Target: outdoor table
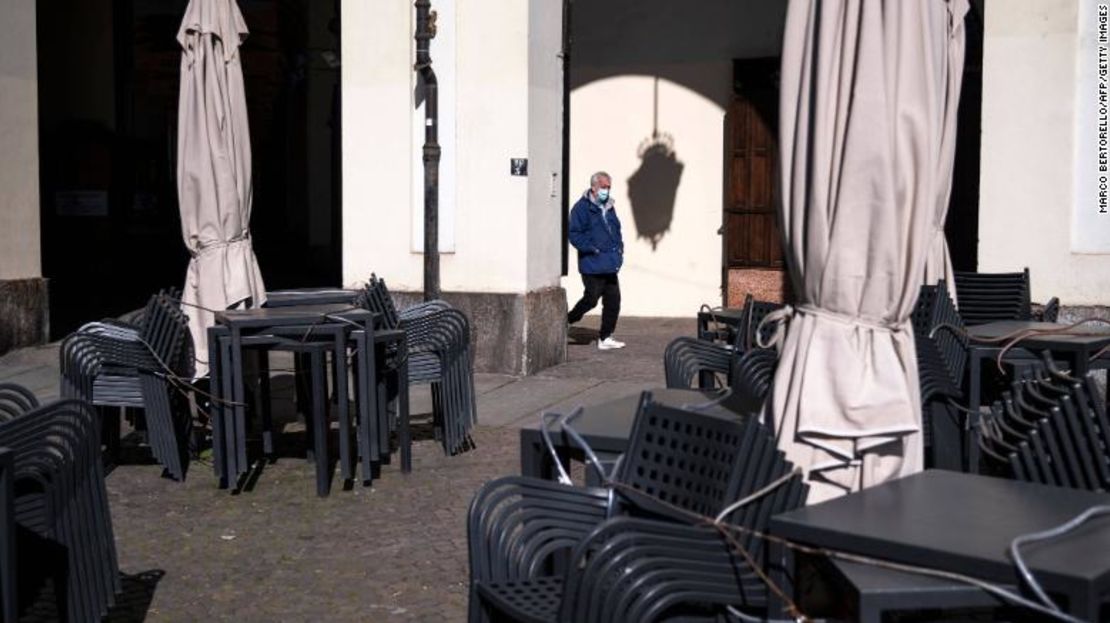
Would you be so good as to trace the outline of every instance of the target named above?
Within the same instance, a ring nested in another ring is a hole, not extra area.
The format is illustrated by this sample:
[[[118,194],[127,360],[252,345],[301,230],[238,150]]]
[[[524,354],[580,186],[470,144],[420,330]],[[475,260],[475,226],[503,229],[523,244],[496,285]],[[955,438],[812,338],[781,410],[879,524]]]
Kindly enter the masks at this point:
[[[627,447],[641,396],[640,392],[586,408],[572,423],[573,428],[588,444],[603,464],[612,463]],[[549,479],[554,479],[555,467],[551,456],[544,445],[540,425],[538,423],[521,429],[521,475]],[[712,399],[712,392],[678,389],[654,388],[649,390],[654,400],[669,406],[680,407],[685,405],[702,404]],[[548,430],[556,452],[565,466],[572,457],[583,461],[584,453],[572,439],[561,430],[559,426],[554,425]],[[702,412],[734,420],[737,414],[721,406],[714,406]],[[591,479],[594,475],[592,470],[586,470]]]
[[[1008,552],[1013,538],[1058,526],[1092,507],[1110,504],[1110,495],[940,470],[931,470],[819,504],[772,517],[769,529],[772,535],[805,545],[826,548],[922,567],[956,572],[999,584],[1016,586],[1019,574]],[[1048,593],[1065,596],[1069,613],[1086,620],[1098,620],[1100,605],[1110,598],[1110,516],[1096,517],[1064,537],[1023,547],[1022,554],[1031,572]],[[780,546],[774,546],[772,570],[779,576],[787,555]]]
[[[267,292],[267,300],[264,307],[274,308],[281,307],[328,304],[352,304],[360,291],[340,288],[298,288]]]
[[[970,471],[978,472],[978,447],[974,434],[978,421],[977,414],[981,404],[981,379],[982,363],[984,359],[997,357],[1006,344],[992,343],[977,343],[976,340],[997,338],[1018,332],[1033,329],[1059,329],[1066,325],[1031,321],[997,321],[965,328],[970,339],[968,344],[969,408],[973,415],[966,428],[965,450]],[[1077,378],[1085,377],[1092,367],[1090,360],[1092,355],[1110,343],[1110,327],[1078,327],[1069,331],[1085,335],[1035,335],[1021,339],[1016,347],[1007,352],[1007,361],[1013,356],[1023,360],[1034,360],[1033,354],[1048,350],[1056,358],[1066,360],[1070,366],[1072,375]],[[1093,367],[1104,367],[1110,363],[1110,351],[1100,356]]]
[[[926,610],[959,609],[996,609],[1006,605],[1002,600],[974,585],[936,577],[876,567],[871,565],[833,559],[828,567],[833,573],[834,591],[839,603],[854,604],[855,608],[850,620],[860,623],[882,623],[884,615],[891,612],[912,612]],[[802,596],[806,593],[804,588],[799,591],[799,608],[808,615],[817,616]]]
[[[722,339],[728,343],[732,343],[746,316],[746,310],[742,308],[724,308],[710,311],[700,310],[697,315],[697,337],[701,339],[713,341],[722,337],[715,332],[709,331],[709,322],[717,322],[726,326],[730,333]]]
[[[332,344],[339,419],[341,430],[349,430],[348,395],[346,366],[348,335],[353,328],[373,335],[376,313],[344,304],[330,304],[226,311],[216,313],[216,323],[226,331],[209,330],[221,362],[211,361],[213,379],[219,375],[217,398],[222,398],[228,404],[224,408],[214,409],[220,422],[214,422],[214,438],[222,427],[223,440],[222,452],[213,449],[222,486],[248,471],[246,440],[246,397],[243,363],[244,336],[259,337],[276,331],[287,335],[291,332],[304,331],[304,340],[320,341],[322,335]],[[351,478],[349,438],[341,434],[340,445],[344,478]],[[272,444],[267,433],[263,435],[267,452],[272,450]],[[232,417],[222,417],[230,411]]]

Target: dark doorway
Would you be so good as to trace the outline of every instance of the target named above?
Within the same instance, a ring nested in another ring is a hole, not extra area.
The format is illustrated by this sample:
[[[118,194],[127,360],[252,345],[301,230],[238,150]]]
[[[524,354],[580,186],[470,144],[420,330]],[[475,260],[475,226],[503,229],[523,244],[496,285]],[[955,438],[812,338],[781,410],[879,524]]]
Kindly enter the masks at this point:
[[[971,3],[971,9],[965,19],[966,50],[960,103],[958,108],[956,147],[954,163],[952,191],[945,226],[945,234],[948,241],[951,259],[955,270],[977,271],[978,225],[980,181],[983,33],[984,22],[983,2],[979,0]]]
[[[181,233],[176,190],[176,136],[180,51],[175,37],[187,2],[183,0],[59,0],[38,3],[38,28],[43,270],[50,283],[51,338],[57,339],[85,322],[137,309],[156,289],[182,285],[188,260]],[[255,250],[268,289],[317,285],[337,285],[341,282],[339,75],[339,0],[238,0],[250,33],[242,49],[253,157],[254,193],[251,227]]]

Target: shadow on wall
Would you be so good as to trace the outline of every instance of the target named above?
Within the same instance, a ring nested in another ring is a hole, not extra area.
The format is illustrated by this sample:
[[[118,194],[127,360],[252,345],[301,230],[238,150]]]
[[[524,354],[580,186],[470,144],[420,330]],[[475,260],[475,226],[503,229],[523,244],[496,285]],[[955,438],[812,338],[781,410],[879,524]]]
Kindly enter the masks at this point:
[[[654,81],[654,119],[652,135],[639,146],[640,167],[628,178],[628,195],[638,237],[649,240],[654,252],[662,238],[669,231],[673,216],[677,191],[684,165],[676,156],[673,138],[668,134],[660,134],[658,130],[658,76]]]

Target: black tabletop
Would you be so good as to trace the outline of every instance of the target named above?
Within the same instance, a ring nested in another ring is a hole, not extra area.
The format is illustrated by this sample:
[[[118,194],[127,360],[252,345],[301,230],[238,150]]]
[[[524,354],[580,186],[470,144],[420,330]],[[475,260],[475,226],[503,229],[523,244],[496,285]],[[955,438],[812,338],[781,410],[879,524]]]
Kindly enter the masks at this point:
[[[589,407],[572,423],[573,427],[590,445],[596,451],[621,453],[627,446],[641,393],[636,393]],[[673,407],[704,404],[712,398],[706,392],[694,390],[654,388],[650,390],[655,401]],[[736,414],[720,406],[714,406],[702,411],[707,414],[730,419],[737,419]],[[558,426],[554,426],[550,429],[553,434],[553,440],[558,444],[565,441]],[[539,422],[522,430],[523,433],[539,435]]]
[[[1068,330],[1069,335],[1051,334],[1029,336],[1022,339],[1018,344],[1031,348],[1055,350],[1071,350],[1079,348],[1099,348],[1110,343],[1110,325],[1082,325]],[[981,338],[987,339],[998,338],[1022,331],[1034,329],[1041,330],[1060,330],[1068,325],[1030,321],[997,321],[965,328],[972,339]]]
[[[298,306],[309,304],[333,304],[337,303],[350,304],[357,296],[359,291],[339,288],[300,288],[275,291],[267,293],[266,307],[275,307]]]
[[[216,314],[216,323],[244,328],[291,325],[305,325],[327,320],[326,316],[340,316],[350,319],[361,318],[373,313],[368,310],[346,304],[326,304],[324,305],[302,305],[287,307],[246,309],[221,311]]]
[[[1007,553],[1014,537],[1058,526],[1091,507],[1110,504],[1110,494],[1092,492],[937,470],[931,470],[820,504],[773,517],[770,531],[788,539],[923,566],[965,573],[994,581],[1015,583],[1015,568]],[[1047,586],[1061,587],[1076,582],[1105,589],[1110,583],[1110,516],[1096,517],[1073,533],[1047,543],[1030,545],[1021,551],[1034,574]]]

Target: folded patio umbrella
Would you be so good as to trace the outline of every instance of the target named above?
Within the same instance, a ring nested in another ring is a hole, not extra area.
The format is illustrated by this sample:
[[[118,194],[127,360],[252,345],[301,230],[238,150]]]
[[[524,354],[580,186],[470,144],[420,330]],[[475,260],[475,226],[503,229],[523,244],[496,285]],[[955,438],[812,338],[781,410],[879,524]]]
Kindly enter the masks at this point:
[[[247,111],[239,47],[249,32],[235,0],[190,0],[177,37],[182,49],[180,94],[179,98],[177,183],[184,240],[191,256],[182,297],[196,349],[198,377],[207,373],[207,327],[214,323],[213,311],[242,306],[261,306],[265,301],[265,289],[252,246],[249,228],[252,203],[251,157]]]
[[[945,99],[940,131],[940,150],[938,154],[936,188],[936,209],[933,240],[926,258],[925,285],[934,285],[943,280],[946,285],[951,299],[958,304],[955,283],[955,274],[944,229],[951,195],[957,135],[957,121],[966,49],[963,27],[963,17],[968,9],[967,2],[962,0],[954,6],[952,15],[956,20],[952,27],[959,32],[953,32],[947,47],[947,70],[935,77],[943,83]]]
[[[944,130],[956,104],[953,48],[961,48],[967,0],[790,0],[784,39],[781,86],[782,224],[797,306],[783,345],[771,406],[779,446],[791,461],[805,469],[811,485],[809,502],[814,503],[922,469],[921,418],[913,335],[908,319],[925,274],[925,260],[936,233],[941,199],[950,183],[952,150]]]

